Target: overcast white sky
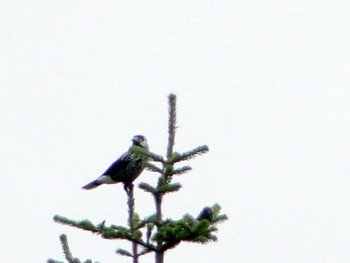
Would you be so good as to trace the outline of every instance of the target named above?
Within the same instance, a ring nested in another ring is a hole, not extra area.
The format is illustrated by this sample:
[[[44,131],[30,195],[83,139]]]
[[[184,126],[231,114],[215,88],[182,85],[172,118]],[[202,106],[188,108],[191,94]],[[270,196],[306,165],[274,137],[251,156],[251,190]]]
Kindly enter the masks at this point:
[[[219,226],[219,242],[206,245],[182,244],[166,255],[166,262],[230,262],[241,263],[350,262],[350,213],[349,209],[350,191],[349,161],[350,151],[349,101],[350,61],[350,1],[125,1],[61,1],[1,1],[0,22],[1,32],[0,51],[0,145],[1,262],[44,262],[50,257],[63,260],[58,235],[67,233],[74,256],[84,259],[88,258],[105,263],[131,261],[113,253],[117,247],[129,248],[129,243],[104,240],[87,232],[56,224],[52,220],[54,213],[77,219],[89,218],[96,223],[106,220],[108,224],[126,224],[126,198],[121,185],[104,186],[92,191],[83,191],[80,187],[98,176],[129,147],[133,134],[145,134],[153,152],[165,153],[167,124],[167,96],[171,91],[178,95],[178,131],[175,151],[185,151],[202,144],[208,144],[211,152],[189,163],[194,171],[175,180],[183,184],[183,190],[164,199],[164,216],[178,218],[187,212],[196,215],[205,206],[218,202],[230,219]],[[154,207],[150,196],[138,189],[136,193],[137,211],[143,217],[153,212]],[[155,182],[155,175],[146,172],[136,182]],[[141,262],[154,262],[152,255],[141,258]]]

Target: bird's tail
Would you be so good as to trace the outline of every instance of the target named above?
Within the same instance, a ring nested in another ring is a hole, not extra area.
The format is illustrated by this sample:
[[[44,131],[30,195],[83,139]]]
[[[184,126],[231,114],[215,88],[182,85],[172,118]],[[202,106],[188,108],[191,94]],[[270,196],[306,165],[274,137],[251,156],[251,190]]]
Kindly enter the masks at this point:
[[[98,180],[95,180],[82,187],[84,189],[88,190],[93,189],[101,185],[103,183],[96,181]]]

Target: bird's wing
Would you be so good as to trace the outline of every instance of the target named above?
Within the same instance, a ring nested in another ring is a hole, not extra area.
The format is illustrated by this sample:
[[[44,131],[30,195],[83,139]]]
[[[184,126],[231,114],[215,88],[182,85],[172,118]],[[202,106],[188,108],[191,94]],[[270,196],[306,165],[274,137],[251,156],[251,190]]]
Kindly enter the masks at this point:
[[[130,156],[129,152],[126,152],[118,159],[113,163],[110,166],[102,175],[112,175],[117,174],[124,171],[129,163],[130,163]]]

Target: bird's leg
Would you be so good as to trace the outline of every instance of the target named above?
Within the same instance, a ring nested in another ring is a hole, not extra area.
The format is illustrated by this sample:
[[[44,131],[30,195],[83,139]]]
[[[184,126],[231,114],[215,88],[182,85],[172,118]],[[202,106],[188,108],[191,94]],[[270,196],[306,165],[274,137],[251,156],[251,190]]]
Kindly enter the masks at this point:
[[[133,190],[134,185],[133,184],[132,182],[125,182],[124,185],[124,190],[127,192],[125,193],[129,193],[132,189]]]

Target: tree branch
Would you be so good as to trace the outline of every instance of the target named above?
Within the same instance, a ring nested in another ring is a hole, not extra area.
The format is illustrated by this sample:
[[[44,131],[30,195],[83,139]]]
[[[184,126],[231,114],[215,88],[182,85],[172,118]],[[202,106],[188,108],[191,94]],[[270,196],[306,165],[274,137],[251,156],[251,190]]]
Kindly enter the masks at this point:
[[[134,187],[132,183],[131,183],[127,189],[126,192],[128,197],[128,201],[127,202],[129,215],[128,222],[130,229],[130,230],[133,235],[134,229],[134,208],[135,204],[134,195]],[[133,263],[138,263],[138,250],[137,243],[134,241],[132,241],[132,253]]]

